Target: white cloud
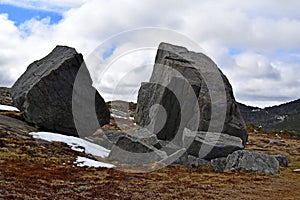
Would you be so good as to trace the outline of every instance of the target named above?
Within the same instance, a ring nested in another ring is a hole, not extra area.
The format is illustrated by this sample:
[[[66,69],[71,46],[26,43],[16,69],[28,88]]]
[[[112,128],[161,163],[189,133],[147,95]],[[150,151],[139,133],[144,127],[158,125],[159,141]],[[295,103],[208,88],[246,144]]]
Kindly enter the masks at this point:
[[[299,78],[296,74],[300,67],[299,61],[300,49],[300,15],[298,10],[300,2],[295,0],[291,0],[287,3],[279,0],[251,1],[243,2],[236,0],[197,1],[193,0],[183,2],[167,0],[163,1],[138,1],[126,0],[121,2],[117,0],[106,1],[102,0],[88,0],[37,1],[33,0],[27,1],[0,0],[0,3],[7,3],[23,7],[32,7],[36,9],[52,10],[62,13],[63,19],[57,24],[50,24],[49,19],[32,19],[17,27],[4,14],[0,15],[0,70],[1,74],[0,79],[1,84],[11,85],[31,62],[44,56],[52,50],[57,44],[73,46],[86,57],[100,44],[113,35],[126,30],[141,27],[159,27],[171,29],[187,35],[200,44],[208,56],[212,57],[228,77],[232,84],[237,98],[249,104],[261,106],[287,101],[300,97],[300,90]],[[144,55],[141,55],[138,60],[134,60],[134,56],[118,62],[116,64],[129,67],[132,62],[143,64]],[[114,70],[107,75],[107,79],[116,79],[120,69]],[[136,37],[141,41],[157,37],[155,35],[150,36]],[[108,81],[102,85],[106,93],[111,87]],[[115,52],[119,51],[125,47],[117,46]],[[132,74],[131,80],[137,80],[136,74]],[[238,50],[233,55],[231,49]],[[131,91],[129,86],[125,90]],[[148,75],[137,75],[144,77]],[[282,52],[278,57],[278,52]]]

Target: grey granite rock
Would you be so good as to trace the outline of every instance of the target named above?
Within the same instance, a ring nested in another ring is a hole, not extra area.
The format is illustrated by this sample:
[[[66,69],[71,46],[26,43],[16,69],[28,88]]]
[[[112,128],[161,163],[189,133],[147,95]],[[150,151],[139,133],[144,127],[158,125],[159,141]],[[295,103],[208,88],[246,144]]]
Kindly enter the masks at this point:
[[[275,156],[258,153],[253,151],[245,150],[238,150],[240,151],[236,151],[228,156],[226,160],[226,165],[225,169],[232,170],[237,170],[250,171],[248,170],[267,173],[272,174],[278,174],[279,172],[279,163]]]
[[[244,145],[247,140],[247,133],[244,121],[237,107],[233,94],[232,88],[228,80],[211,59],[202,53],[197,53],[187,50],[186,48],[164,43],[161,43],[157,53],[153,72],[149,83],[142,83],[138,96],[136,122],[143,127],[149,127],[153,132],[157,134],[158,139],[170,141],[180,137],[185,127],[193,131],[198,131],[220,132],[229,135],[241,138]]]
[[[141,141],[141,142],[154,147],[157,148],[161,148],[161,144],[160,146],[159,141],[156,136],[156,135],[153,134],[146,129],[144,128],[140,128],[142,129],[131,129],[126,132],[115,130],[99,129],[91,136],[87,137],[87,139],[104,147],[108,149],[110,149],[115,145],[116,145],[120,138],[123,137],[127,137],[132,139],[136,141]],[[129,151],[134,151],[134,145],[132,150]],[[126,147],[129,148],[129,147],[130,146]]]
[[[136,165],[141,165],[150,164],[161,161],[168,158],[167,154],[165,152],[161,151],[150,145],[148,145],[139,140],[125,136],[120,136],[116,144],[112,148],[108,158],[110,161],[117,162],[121,164]]]
[[[204,159],[209,160],[216,158],[223,157],[225,157],[230,154],[237,150],[240,150],[244,148],[242,141],[239,137],[236,137],[225,134],[215,133],[209,132],[205,132],[199,131],[201,132],[196,132],[196,135],[194,140],[190,147],[188,148],[187,153],[190,155]]]

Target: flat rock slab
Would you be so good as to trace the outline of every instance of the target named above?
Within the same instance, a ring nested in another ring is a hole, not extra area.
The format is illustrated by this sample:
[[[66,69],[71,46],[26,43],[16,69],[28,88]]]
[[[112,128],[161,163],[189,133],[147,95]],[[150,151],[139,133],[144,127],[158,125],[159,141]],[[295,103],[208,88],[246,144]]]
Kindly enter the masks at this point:
[[[117,162],[120,164],[139,165],[143,165],[152,164],[168,158],[167,154],[164,152],[160,151],[154,147],[146,144],[141,141],[125,136],[120,136],[116,144],[112,148],[108,158],[110,161]]]
[[[204,159],[209,160],[216,158],[223,157],[225,157],[230,154],[237,150],[240,150],[244,148],[242,140],[238,137],[230,136],[231,135],[209,132],[197,132],[194,140],[187,152],[190,156],[191,155]]]

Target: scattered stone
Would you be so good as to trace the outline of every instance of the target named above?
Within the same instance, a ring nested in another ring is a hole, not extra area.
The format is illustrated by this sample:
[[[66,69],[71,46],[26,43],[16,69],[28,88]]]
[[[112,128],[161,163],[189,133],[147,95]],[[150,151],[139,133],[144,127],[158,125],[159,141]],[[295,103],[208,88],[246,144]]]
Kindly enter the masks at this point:
[[[191,167],[198,167],[199,162],[199,158],[197,157],[193,157],[195,156],[188,155],[188,165]]]
[[[274,156],[277,160],[278,161],[280,166],[287,167],[288,167],[288,157],[283,155],[274,155]]]
[[[300,173],[300,169],[294,169],[293,172]]]
[[[46,130],[54,131],[68,135],[76,136],[80,133],[82,135],[90,135],[103,125],[109,123],[110,113],[103,99],[94,87],[92,87],[92,81],[89,73],[84,63],[83,56],[77,52],[74,48],[63,46],[57,46],[50,54],[40,60],[30,64],[26,71],[14,84],[11,91],[15,106],[24,113],[24,117],[26,121]],[[81,77],[79,81],[80,88],[73,89],[76,76],[80,69]],[[78,111],[77,115],[80,115],[79,119],[74,117],[72,108],[76,108]],[[74,120],[80,122],[80,130],[75,128]],[[96,113],[94,116],[90,113]],[[72,103],[72,97],[74,98]]]
[[[279,172],[279,163],[275,156],[259,153],[247,150],[238,150],[240,151],[236,151],[229,155],[228,156],[226,160],[226,165],[225,169],[232,170],[237,170],[248,171],[248,170],[267,173],[272,174],[278,174]]]
[[[279,141],[271,139],[269,139],[269,144],[273,144],[281,146],[289,146],[289,144],[288,144],[284,141]]]
[[[189,155],[188,156],[188,166],[193,167],[197,167],[201,166],[202,167],[206,167],[210,166],[210,161],[204,159],[200,159],[200,158]]]
[[[214,171],[219,172],[223,172],[225,170],[226,164],[226,159],[228,158],[224,157],[220,157],[222,158],[216,158],[212,160],[211,161],[211,166],[213,167]]]

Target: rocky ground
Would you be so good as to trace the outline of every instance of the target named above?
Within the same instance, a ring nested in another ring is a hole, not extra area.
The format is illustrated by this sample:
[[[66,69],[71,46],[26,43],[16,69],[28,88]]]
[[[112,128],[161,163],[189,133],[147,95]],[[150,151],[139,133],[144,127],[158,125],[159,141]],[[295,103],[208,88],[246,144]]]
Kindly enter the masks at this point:
[[[269,175],[252,172],[230,172],[216,173],[210,168],[190,168],[174,165],[149,173],[126,173],[112,169],[98,168],[81,168],[72,166],[77,156],[83,154],[71,150],[66,144],[55,142],[51,143],[34,139],[27,133],[37,130],[18,119],[20,114],[10,111],[9,117],[0,114],[0,199],[299,199],[300,193],[300,140],[294,137],[281,134],[258,132],[252,129],[249,134],[249,143],[246,148],[270,154],[283,154],[288,156],[290,162],[287,168],[281,167],[280,175]],[[16,119],[11,117],[17,115]]]

